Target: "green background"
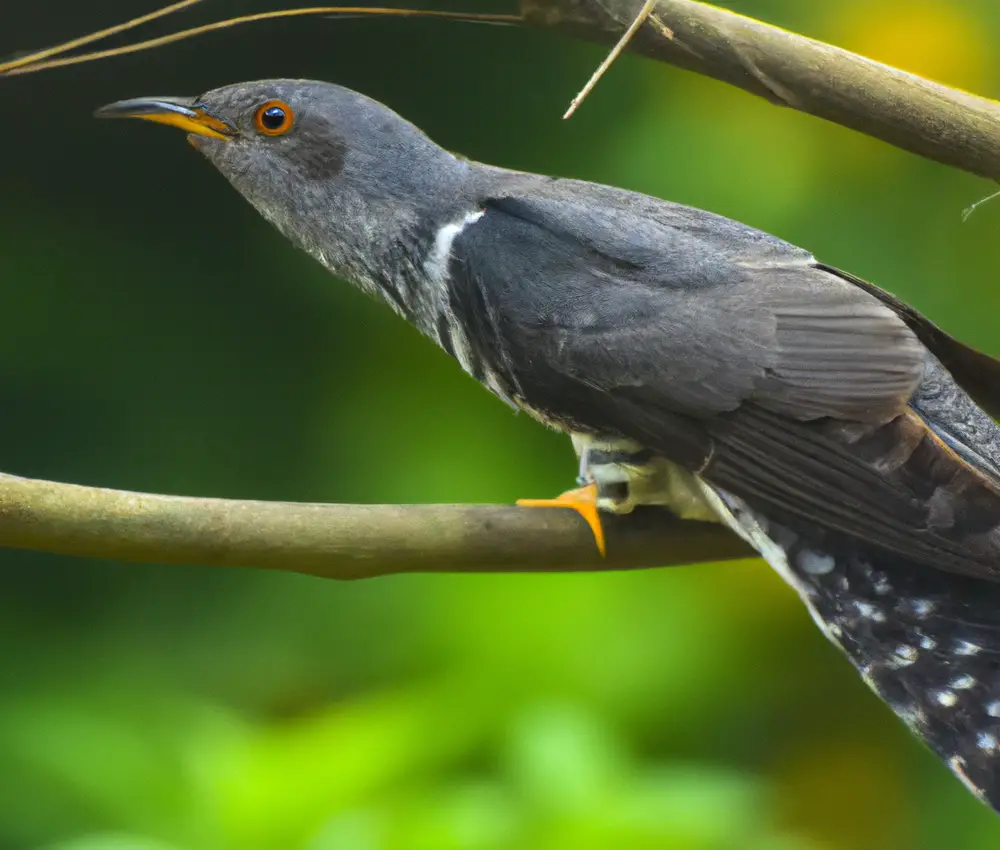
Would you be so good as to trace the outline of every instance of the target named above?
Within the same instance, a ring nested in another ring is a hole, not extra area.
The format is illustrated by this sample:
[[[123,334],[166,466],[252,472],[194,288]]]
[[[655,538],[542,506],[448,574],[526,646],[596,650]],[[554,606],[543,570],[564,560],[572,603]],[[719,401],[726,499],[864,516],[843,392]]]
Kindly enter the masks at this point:
[[[1000,823],[912,738],[818,633],[794,595],[759,561],[614,575],[397,577],[352,584],[246,570],[139,566],[4,551],[0,568],[0,848],[60,850],[838,850],[967,850],[1000,847]],[[965,340],[999,355],[1000,200],[961,222],[963,208],[994,190],[991,184],[697,77],[636,58],[623,58],[569,123],[559,117],[604,54],[601,48],[514,28],[419,21],[298,21],[230,31],[150,53],[0,82],[0,406],[0,467],[7,472],[104,486],[193,495],[352,502],[510,501],[560,492],[576,475],[570,444],[495,401],[401,321],[326,274],[267,227],[174,130],[90,120],[96,105],[134,95],[192,94],[236,80],[295,75],[337,81],[389,103],[449,148],[497,164],[613,183],[714,210],[775,233],[897,293]],[[736,9],[986,95],[1000,90],[1000,9],[994,0],[741,0]],[[0,51],[41,47],[152,8],[152,0],[5,0],[0,7]],[[267,5],[209,0],[198,11],[143,31],[149,34]]]

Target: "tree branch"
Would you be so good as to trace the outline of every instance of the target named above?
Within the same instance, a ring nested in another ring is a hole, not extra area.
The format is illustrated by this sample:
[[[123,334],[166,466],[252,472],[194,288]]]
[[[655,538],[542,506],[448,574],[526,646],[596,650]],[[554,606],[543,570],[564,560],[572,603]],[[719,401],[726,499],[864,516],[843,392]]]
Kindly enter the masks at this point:
[[[715,6],[689,0],[660,0],[651,16],[630,41],[627,50],[733,85],[778,105],[790,107],[872,136],[923,157],[995,180],[1000,180],[1000,103],[953,89],[824,43],[761,22]],[[636,17],[643,0],[520,0],[522,14],[529,26],[613,45]]]
[[[586,524],[572,511],[480,505],[349,505],[289,503],[164,496],[58,483],[0,474],[0,546],[80,556],[146,562],[258,567],[338,579],[353,579],[412,572],[524,572],[631,569],[750,557],[754,554],[742,541],[717,525],[677,520],[659,509],[638,510],[633,516],[607,519],[608,558],[600,558]]]

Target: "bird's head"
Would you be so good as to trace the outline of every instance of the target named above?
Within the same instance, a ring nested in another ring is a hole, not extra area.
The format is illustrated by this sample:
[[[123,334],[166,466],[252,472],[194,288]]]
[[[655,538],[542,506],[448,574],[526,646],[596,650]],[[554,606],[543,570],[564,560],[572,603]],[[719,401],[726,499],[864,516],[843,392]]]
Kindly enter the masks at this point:
[[[432,142],[422,131],[380,103],[348,89],[328,83],[296,80],[265,80],[224,86],[194,98],[154,97],[118,101],[96,111],[98,117],[142,119],[172,125],[188,132],[188,140],[268,219],[297,244],[317,256],[334,270],[350,276],[352,253],[372,251],[366,241],[421,217],[428,205],[446,199],[460,182],[464,164]]]

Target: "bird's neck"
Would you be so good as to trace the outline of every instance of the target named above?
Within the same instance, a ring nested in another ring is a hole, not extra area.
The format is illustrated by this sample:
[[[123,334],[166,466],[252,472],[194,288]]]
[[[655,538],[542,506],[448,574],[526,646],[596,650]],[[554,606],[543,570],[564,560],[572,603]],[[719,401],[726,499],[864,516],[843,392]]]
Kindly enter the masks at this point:
[[[282,228],[278,219],[274,223],[335,275],[385,303],[439,344],[439,323],[448,303],[448,266],[454,241],[465,227],[472,225],[482,214],[476,203],[464,162],[457,167],[446,172],[446,178],[420,192],[406,192],[405,197],[372,195],[370,191],[353,193],[349,186],[337,196],[336,206],[319,219],[312,217],[308,230]]]
[[[339,241],[336,253],[326,252],[314,254],[332,272],[385,303],[456,360],[464,370],[512,407],[515,389],[481,348],[474,332],[466,323],[467,318],[454,302],[451,269],[452,252],[457,239],[469,228],[475,227],[485,214],[475,192],[459,184],[447,198],[440,190],[434,194],[435,205],[416,210],[388,204],[375,216],[381,224],[366,235],[365,249],[357,250],[358,240]]]
[[[427,176],[407,174],[408,184],[402,192],[379,191],[380,181],[373,180],[371,171],[361,176],[369,179],[343,182],[336,193],[329,193],[305,215],[287,216],[282,210],[258,209],[295,243],[323,264],[330,272],[386,304],[459,361],[462,368],[508,402],[513,391],[477,348],[476,340],[452,302],[451,258],[456,240],[483,218],[482,200],[499,181],[501,171],[458,160],[438,148],[431,153],[449,158],[426,172]]]

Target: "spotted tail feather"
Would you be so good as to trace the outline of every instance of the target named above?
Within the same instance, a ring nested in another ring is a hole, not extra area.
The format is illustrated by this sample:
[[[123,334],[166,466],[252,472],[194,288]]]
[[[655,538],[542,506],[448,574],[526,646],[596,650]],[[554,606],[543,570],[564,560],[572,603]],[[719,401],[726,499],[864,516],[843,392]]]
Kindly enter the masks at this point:
[[[731,526],[754,546],[777,572],[798,592],[822,630],[845,654],[876,694],[939,756],[971,792],[1000,812],[1000,584],[949,574],[879,551],[866,551],[846,536],[809,530],[808,538],[787,526],[769,522],[737,498],[716,489],[717,505]]]

